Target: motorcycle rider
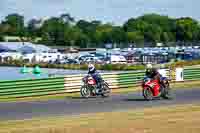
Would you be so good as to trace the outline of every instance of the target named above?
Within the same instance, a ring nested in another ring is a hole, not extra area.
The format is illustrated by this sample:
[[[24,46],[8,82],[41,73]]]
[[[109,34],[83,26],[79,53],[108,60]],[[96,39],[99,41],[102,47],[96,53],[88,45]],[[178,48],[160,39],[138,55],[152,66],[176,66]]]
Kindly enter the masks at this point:
[[[158,79],[159,83],[164,87],[165,87],[165,85],[162,79],[162,76],[155,67],[154,68],[152,64],[147,64],[146,69],[145,75],[148,77],[152,79]]]
[[[88,74],[92,76],[93,77],[97,84],[97,88],[99,91],[100,93],[102,90],[101,87],[102,89],[101,84],[101,80],[102,80],[101,76],[97,71],[94,65],[93,64],[89,64],[88,67]]]

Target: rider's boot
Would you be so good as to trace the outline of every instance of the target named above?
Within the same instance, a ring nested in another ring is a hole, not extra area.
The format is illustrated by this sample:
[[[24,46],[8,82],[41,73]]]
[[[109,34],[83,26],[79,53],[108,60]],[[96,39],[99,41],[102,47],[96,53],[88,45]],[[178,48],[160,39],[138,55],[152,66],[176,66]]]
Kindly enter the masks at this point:
[[[97,90],[96,88],[97,92],[97,93],[101,93],[102,89],[101,91],[100,83],[98,81],[97,83]]]
[[[100,85],[99,84],[98,91],[99,89],[99,93],[103,92],[102,91],[102,89]]]

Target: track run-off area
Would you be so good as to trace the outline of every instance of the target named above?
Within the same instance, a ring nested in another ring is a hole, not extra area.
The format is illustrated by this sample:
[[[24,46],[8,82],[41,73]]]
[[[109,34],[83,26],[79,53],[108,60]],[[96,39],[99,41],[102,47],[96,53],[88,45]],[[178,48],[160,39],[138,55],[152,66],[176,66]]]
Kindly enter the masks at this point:
[[[195,88],[193,89],[182,89],[174,90],[172,91],[173,97],[172,99],[164,100],[165,99],[149,101],[145,101],[143,97],[142,96],[141,92],[136,92],[124,94],[111,94],[111,96],[106,98],[99,97],[86,99],[79,97],[69,98],[57,100],[40,101],[28,102],[1,102],[0,105],[0,120],[16,120],[29,119],[37,117],[41,117],[62,116],[68,116],[85,114],[90,113],[106,112],[121,111],[129,109],[133,109],[132,110],[141,108],[152,107],[164,106],[180,104],[185,104],[200,103],[200,89]]]

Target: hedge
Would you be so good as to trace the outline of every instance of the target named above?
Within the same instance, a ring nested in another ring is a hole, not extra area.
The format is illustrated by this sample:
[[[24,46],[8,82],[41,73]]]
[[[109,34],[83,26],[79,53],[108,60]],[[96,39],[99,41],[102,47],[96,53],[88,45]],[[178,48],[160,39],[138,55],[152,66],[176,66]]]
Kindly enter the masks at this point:
[[[42,63],[38,64],[32,63],[24,63],[23,61],[15,60],[14,61],[10,61],[6,63],[1,63],[1,66],[14,66],[23,67],[21,66],[26,65],[28,67],[33,67],[37,65],[38,65],[42,68],[55,68],[62,69],[83,70],[87,70],[87,68],[88,64],[80,64],[82,65],[76,64],[54,64]],[[114,71],[123,70],[127,70],[125,71],[134,70],[143,70],[145,69],[145,65],[141,65],[119,64],[105,64],[103,65],[97,64],[95,65],[98,70],[116,70]],[[194,60],[190,61],[180,61],[172,63],[166,64],[165,63],[165,67],[180,67],[196,65],[200,65],[200,60]],[[159,63],[158,66],[159,68]]]

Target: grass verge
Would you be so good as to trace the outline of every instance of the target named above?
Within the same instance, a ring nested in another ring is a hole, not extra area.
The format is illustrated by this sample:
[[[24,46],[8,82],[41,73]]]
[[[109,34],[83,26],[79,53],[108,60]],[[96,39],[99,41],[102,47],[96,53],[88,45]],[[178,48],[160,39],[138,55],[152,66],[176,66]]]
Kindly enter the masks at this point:
[[[200,133],[200,125],[199,127],[200,119],[196,116],[200,116],[200,103],[195,105],[185,105],[162,107],[133,110],[126,111],[122,112],[114,112],[93,114],[89,114],[77,116],[63,117],[40,118],[28,120],[8,121],[0,122],[0,133],[117,133],[161,133],[159,132],[166,133]]]
[[[78,92],[76,93],[71,93],[61,94],[51,95],[36,97],[17,98],[0,99],[0,102],[14,102],[18,101],[16,102],[31,101],[42,101],[53,100],[64,99],[71,98],[80,97],[80,93]],[[200,81],[189,81],[191,82],[186,81],[188,82],[171,83],[171,88],[174,89],[186,89],[199,88],[200,90],[199,85],[200,87]],[[140,91],[141,89],[141,88],[139,85],[138,87],[134,87],[118,89],[114,89],[112,90],[112,94],[124,94],[136,91]]]

